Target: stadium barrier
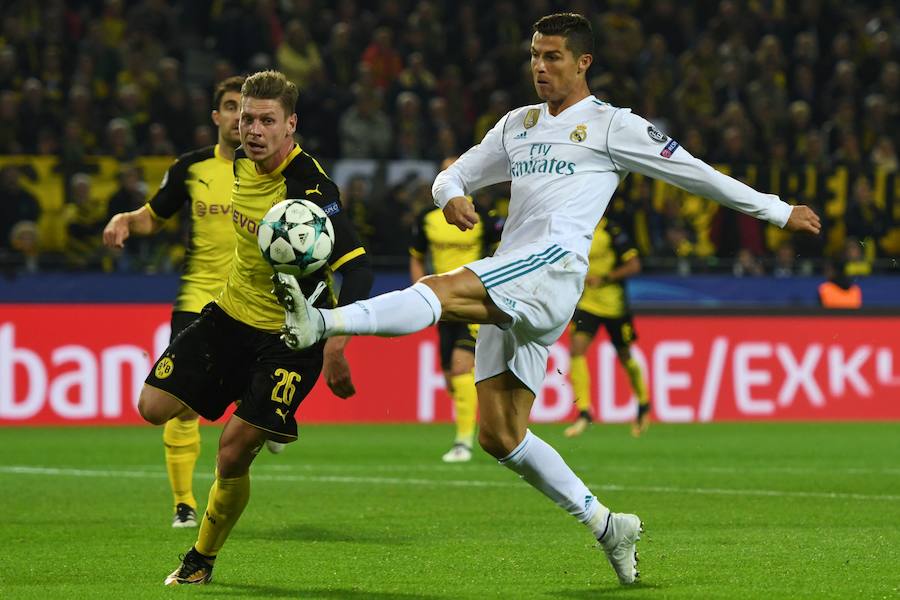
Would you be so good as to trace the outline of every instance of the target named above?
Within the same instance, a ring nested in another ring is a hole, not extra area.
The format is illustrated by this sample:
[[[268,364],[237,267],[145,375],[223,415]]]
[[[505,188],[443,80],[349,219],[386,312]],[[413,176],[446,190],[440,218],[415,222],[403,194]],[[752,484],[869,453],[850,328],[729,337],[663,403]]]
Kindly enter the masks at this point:
[[[696,422],[738,420],[900,420],[900,315],[765,315],[704,316],[696,315],[638,315],[636,326],[640,336],[634,353],[648,375],[656,419],[665,422]],[[0,425],[140,424],[135,405],[144,377],[169,340],[169,304],[0,304]],[[353,340],[347,350],[358,394],[348,401],[335,398],[321,381],[297,413],[301,422],[441,422],[451,420],[451,403],[445,392],[434,329],[410,337],[387,339],[366,337]],[[589,354],[595,408],[601,422],[622,422],[632,418],[634,408],[625,376],[609,343],[594,344]],[[565,375],[570,364],[565,336],[552,347],[546,380],[532,412],[535,422],[554,422],[574,417],[573,391]]]

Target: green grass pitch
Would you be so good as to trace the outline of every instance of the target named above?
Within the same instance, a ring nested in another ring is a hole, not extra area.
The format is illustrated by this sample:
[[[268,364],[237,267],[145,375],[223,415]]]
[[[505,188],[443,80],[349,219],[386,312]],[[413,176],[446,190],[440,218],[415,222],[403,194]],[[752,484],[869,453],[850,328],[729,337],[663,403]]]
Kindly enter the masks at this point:
[[[195,539],[196,530],[173,530],[159,428],[0,428],[0,598],[75,599],[92,598],[312,598],[362,600],[414,599],[761,598],[900,598],[900,424],[753,424],[654,425],[643,439],[631,439],[625,426],[595,426],[577,440],[564,439],[561,425],[536,425],[534,431],[556,447],[601,499],[614,510],[636,512],[647,528],[639,547],[642,583],[622,588],[586,529],[480,450],[470,465],[444,465],[439,460],[453,436],[450,425],[342,426],[301,426],[301,439],[278,457],[263,452],[254,465],[251,502],[219,557],[211,586],[164,588],[161,583]],[[203,507],[211,480],[219,427],[203,427],[203,449],[195,480],[195,493]]]

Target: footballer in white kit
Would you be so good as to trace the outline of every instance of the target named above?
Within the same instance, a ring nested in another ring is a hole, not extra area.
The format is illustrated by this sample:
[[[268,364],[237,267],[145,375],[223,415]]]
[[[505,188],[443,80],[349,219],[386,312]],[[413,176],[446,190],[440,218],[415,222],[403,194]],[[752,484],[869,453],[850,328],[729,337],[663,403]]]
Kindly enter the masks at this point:
[[[763,194],[715,170],[695,157],[643,118],[588,96],[555,116],[549,113],[546,103],[515,109],[504,116],[479,144],[438,175],[432,190],[437,205],[443,207],[450,199],[498,182],[511,181],[511,201],[499,248],[494,256],[467,265],[481,280],[494,303],[513,318],[511,325],[483,327],[476,346],[476,382],[509,369],[536,394],[544,377],[549,349],[567,327],[583,288],[592,236],[619,182],[632,170],[662,180],[784,228],[793,208],[774,195]]]
[[[544,16],[535,23],[531,47],[531,69],[536,91],[545,103],[516,109],[505,115],[485,137],[436,178],[432,193],[447,222],[463,230],[472,229],[479,220],[466,195],[481,187],[503,181],[513,183],[509,211],[496,254],[445,274],[424,277],[411,287],[331,310],[317,310],[303,296],[296,282],[286,281],[276,289],[285,312],[284,341],[290,348],[306,348],[324,337],[339,335],[397,336],[417,332],[440,320],[481,324],[476,347],[476,386],[479,409],[479,443],[483,449],[587,527],[596,538],[622,584],[631,584],[638,578],[636,545],[644,524],[637,515],[614,512],[600,502],[554,448],[528,429],[528,417],[545,372],[549,346],[560,336],[572,316],[583,287],[592,235],[618,183],[632,170],[655,177],[793,231],[819,233],[819,219],[808,207],[790,206],[711,169],[641,117],[599,101],[588,91],[585,74],[593,61],[593,34],[589,21],[579,14],[563,13]]]

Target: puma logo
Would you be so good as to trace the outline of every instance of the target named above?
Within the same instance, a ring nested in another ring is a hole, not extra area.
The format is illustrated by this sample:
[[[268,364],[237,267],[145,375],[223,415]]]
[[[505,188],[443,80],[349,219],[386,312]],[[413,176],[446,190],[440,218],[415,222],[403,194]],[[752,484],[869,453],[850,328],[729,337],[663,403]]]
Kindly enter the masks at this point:
[[[305,194],[309,195],[314,194],[323,195],[321,191],[319,189],[319,185],[321,184],[317,184],[315,188],[305,190]]]
[[[212,180],[207,180],[209,181],[199,178],[198,177],[198,181],[209,189],[210,185],[210,184]]]
[[[286,419],[288,415],[287,411],[281,408],[276,408],[275,412],[278,415],[282,418],[283,422],[286,423]]]

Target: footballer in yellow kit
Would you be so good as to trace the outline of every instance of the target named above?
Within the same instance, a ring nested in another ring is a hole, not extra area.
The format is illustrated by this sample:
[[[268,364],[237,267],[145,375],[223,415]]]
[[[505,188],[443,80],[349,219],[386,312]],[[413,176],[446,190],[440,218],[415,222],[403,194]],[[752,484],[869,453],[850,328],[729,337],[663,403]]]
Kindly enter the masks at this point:
[[[574,313],[570,333],[570,374],[579,414],[575,422],[564,431],[567,437],[577,436],[584,432],[591,423],[591,382],[585,354],[600,327],[605,327],[638,400],[636,419],[632,426],[632,434],[638,436],[648,428],[651,408],[646,383],[640,366],[631,354],[630,347],[637,337],[627,299],[625,279],[640,272],[641,267],[638,252],[621,226],[603,218],[595,230],[589,254],[589,266],[583,293]]]
[[[410,276],[414,283],[426,275],[426,260],[430,259],[432,270],[435,274],[445,273],[489,255],[499,242],[501,224],[490,212],[475,205],[480,220],[471,230],[464,231],[446,222],[442,210],[433,206],[421,212],[415,223],[410,251]],[[453,447],[441,457],[444,462],[466,462],[471,460],[477,413],[477,396],[474,377],[474,356],[478,325],[441,321],[438,326],[441,362],[448,390],[454,402],[456,433]],[[442,164],[442,170],[451,164],[451,159]]]
[[[355,394],[344,352],[348,337],[332,337],[301,351],[289,350],[279,333],[286,317],[273,292],[273,271],[260,252],[257,240],[257,225],[272,206],[288,198],[304,198],[318,204],[330,217],[334,231],[334,249],[326,267],[299,281],[306,293],[322,281],[330,282],[334,270],[343,275],[339,298],[333,293],[320,295],[317,306],[351,303],[368,296],[373,278],[368,257],[341,205],[339,191],[317,161],[295,144],[297,87],[278,71],[264,71],[248,76],[242,87],[240,124],[241,146],[235,153],[231,199],[231,219],[236,242],[235,253],[225,285],[217,300],[204,308],[198,320],[176,337],[159,359],[145,381],[138,404],[141,415],[150,423],[159,424],[190,409],[211,421],[220,418],[233,402],[237,406],[227,421],[219,441],[216,475],[195,544],[181,559],[181,565],[164,580],[166,585],[209,583],[217,556],[250,499],[250,467],[266,439],[288,442],[297,439],[296,411],[323,371],[331,392],[343,398]]]
[[[202,309],[217,296],[230,269],[235,246],[231,212],[234,150],[240,145],[239,127],[240,91],[245,78],[237,76],[225,79],[216,86],[211,117],[218,130],[218,143],[186,153],[178,158],[168,169],[157,192],[146,205],[135,211],[116,214],[104,230],[104,241],[109,247],[120,248],[130,234],[147,235],[159,230],[164,221],[181,212],[189,214],[190,235],[178,294],[172,309],[170,343],[184,329],[198,318]],[[197,413],[190,411],[168,421],[163,430],[165,458],[169,482],[173,497],[174,516],[171,526],[178,528],[197,527],[197,503],[193,493],[193,473],[200,451],[200,433]]]

